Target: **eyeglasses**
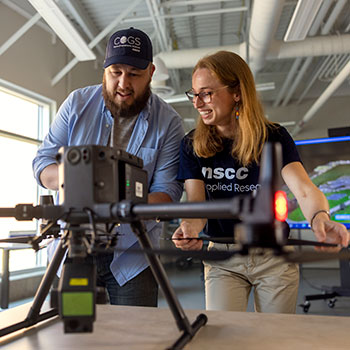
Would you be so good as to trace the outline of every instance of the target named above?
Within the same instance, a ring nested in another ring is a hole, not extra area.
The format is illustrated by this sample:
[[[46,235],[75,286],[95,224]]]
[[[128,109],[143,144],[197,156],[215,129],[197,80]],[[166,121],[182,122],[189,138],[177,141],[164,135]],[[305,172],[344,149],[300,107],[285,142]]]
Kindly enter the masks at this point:
[[[194,103],[195,96],[196,97],[197,97],[204,103],[209,103],[211,102],[213,93],[224,88],[225,88],[229,87],[227,85],[219,88],[218,89],[206,92],[194,93],[193,90],[186,91],[185,93],[188,98],[190,102]]]

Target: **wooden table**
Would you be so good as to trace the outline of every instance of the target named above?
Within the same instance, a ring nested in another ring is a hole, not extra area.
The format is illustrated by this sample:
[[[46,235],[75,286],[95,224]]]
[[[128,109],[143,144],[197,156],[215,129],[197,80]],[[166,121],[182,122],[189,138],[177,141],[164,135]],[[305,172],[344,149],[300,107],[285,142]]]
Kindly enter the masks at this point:
[[[301,315],[268,314],[190,310],[186,310],[186,314],[192,324],[199,313],[204,312],[208,317],[208,323],[197,334],[185,348],[185,350],[222,350],[231,349],[248,350],[252,349],[265,350],[331,350],[350,349],[350,317]],[[165,349],[176,341],[180,335],[169,308],[155,308],[97,305],[97,319],[94,325],[94,333],[72,334],[63,334],[63,323],[57,318],[43,322],[43,323],[4,337],[0,339],[0,349],[5,350],[54,350],[58,349],[73,350],[108,350],[150,350]],[[7,310],[0,313],[0,328],[22,320],[29,304]]]

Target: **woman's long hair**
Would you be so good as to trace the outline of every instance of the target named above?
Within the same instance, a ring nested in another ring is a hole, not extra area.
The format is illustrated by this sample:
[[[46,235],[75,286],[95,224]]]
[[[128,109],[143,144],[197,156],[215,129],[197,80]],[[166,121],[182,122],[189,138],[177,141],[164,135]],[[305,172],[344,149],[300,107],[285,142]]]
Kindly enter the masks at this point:
[[[257,95],[254,79],[251,70],[243,59],[238,55],[232,52],[224,51],[220,51],[199,60],[194,69],[192,75],[198,68],[205,68],[212,72],[219,80],[223,84],[228,86],[231,91],[238,93],[241,97],[239,104],[239,118],[235,124],[234,137],[231,154],[235,158],[243,165],[246,166],[253,162],[258,162],[262,151],[263,146],[267,139],[268,135],[268,127],[273,127],[274,124],[268,121],[265,117],[261,103]],[[199,117],[197,125],[193,138],[194,151],[198,156],[206,158],[210,157],[223,150],[223,141],[215,126],[207,126]],[[235,118],[233,112],[231,117]]]

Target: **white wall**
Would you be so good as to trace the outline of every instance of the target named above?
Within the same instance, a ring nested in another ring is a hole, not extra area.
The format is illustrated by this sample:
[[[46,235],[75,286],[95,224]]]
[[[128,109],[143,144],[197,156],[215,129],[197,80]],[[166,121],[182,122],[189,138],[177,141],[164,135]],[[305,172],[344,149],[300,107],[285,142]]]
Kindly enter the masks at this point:
[[[332,97],[323,105],[313,117],[294,138],[296,140],[324,137],[328,137],[328,128],[333,128],[350,126],[350,101],[349,97]],[[265,110],[270,120],[279,122],[292,121],[300,121],[315,101],[310,101],[297,105],[293,105],[285,107],[278,107],[276,108],[266,107]],[[294,127],[289,127],[288,130],[292,131]]]
[[[96,84],[101,82],[103,72],[102,67],[96,69],[93,61],[79,63],[55,86],[50,85],[52,78],[65,67],[73,57],[70,52],[57,36],[54,43],[54,36],[37,25],[34,25],[18,40],[0,56],[0,78],[55,100],[59,106],[66,97],[70,91],[76,88],[92,84]],[[0,2],[0,46],[28,20]]]

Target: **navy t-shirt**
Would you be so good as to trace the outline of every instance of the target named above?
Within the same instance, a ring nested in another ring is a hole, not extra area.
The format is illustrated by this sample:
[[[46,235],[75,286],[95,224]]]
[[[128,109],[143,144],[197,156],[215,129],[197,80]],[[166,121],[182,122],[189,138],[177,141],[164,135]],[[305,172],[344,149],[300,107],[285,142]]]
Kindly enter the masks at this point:
[[[232,140],[228,139],[224,139],[224,149],[213,157],[205,158],[196,156],[193,150],[193,137],[194,129],[182,139],[180,154],[180,164],[177,179],[183,181],[187,179],[199,179],[205,182],[207,200],[226,199],[239,195],[250,194],[258,189],[260,185],[258,184],[260,166],[255,162],[246,167],[240,164],[236,159],[231,156]],[[279,125],[277,128],[269,128],[268,142],[280,142],[282,146],[283,160],[283,167],[291,162],[300,161],[299,155],[293,140],[285,128]],[[238,222],[237,220],[225,219],[209,219],[204,232],[210,236],[215,237],[232,237],[234,224]]]

